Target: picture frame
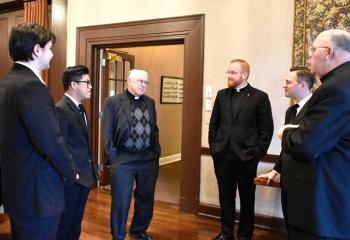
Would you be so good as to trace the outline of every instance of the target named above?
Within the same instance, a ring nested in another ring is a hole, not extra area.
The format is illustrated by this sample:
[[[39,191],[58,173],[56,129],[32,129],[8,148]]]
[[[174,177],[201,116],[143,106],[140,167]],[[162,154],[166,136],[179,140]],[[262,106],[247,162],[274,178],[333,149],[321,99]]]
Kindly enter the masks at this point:
[[[343,29],[349,31],[350,29],[350,0],[328,0],[324,1],[314,0],[295,0],[294,26],[293,43],[292,66],[295,67],[309,67],[308,50],[316,36],[323,31],[329,29]]]
[[[161,90],[160,103],[163,104],[182,104],[183,102],[183,78],[170,76],[161,76]]]

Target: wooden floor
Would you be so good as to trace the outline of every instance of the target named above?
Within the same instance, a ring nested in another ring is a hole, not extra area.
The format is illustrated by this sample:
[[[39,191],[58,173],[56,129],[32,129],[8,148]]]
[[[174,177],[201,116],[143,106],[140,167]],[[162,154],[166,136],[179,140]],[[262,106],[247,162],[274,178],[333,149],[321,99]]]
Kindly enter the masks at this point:
[[[169,164],[161,165],[159,169],[159,172],[156,185],[155,199],[164,202],[178,204],[180,203],[180,188],[181,166],[181,161],[177,161]]]
[[[154,217],[148,231],[153,236],[155,240],[206,240],[210,239],[218,233],[220,229],[220,224],[218,220],[180,212],[178,206],[178,205],[157,201],[155,205]],[[110,234],[109,215],[111,198],[109,192],[105,190],[95,189],[90,194],[82,225],[82,229],[81,240],[99,240],[112,239]],[[272,232],[256,229],[253,240],[282,240],[286,239],[285,236]],[[10,226],[9,221],[6,215],[0,213],[0,240],[10,240]],[[128,224],[130,224],[130,216],[132,213],[132,209],[131,211]]]

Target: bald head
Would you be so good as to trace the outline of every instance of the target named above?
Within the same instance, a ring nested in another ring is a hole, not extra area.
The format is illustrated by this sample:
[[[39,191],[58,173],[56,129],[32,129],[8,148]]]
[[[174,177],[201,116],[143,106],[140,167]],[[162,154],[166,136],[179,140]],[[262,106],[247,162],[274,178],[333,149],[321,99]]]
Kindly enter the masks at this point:
[[[314,41],[309,53],[310,57],[311,68],[311,72],[315,74],[317,77],[322,78],[326,74],[338,66],[346,62],[350,61],[350,33],[344,30],[336,29],[332,29],[321,32]]]
[[[326,43],[328,43],[332,45],[336,48],[340,49],[346,52],[350,52],[350,33],[346,32],[348,31],[337,29],[330,29],[332,30],[327,30],[323,32],[320,33],[317,38]]]

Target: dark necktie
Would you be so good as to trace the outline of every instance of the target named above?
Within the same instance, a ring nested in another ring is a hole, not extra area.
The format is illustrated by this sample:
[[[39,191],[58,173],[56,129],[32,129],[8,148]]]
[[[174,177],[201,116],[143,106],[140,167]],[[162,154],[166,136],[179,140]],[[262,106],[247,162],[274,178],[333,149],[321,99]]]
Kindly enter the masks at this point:
[[[291,110],[290,119],[290,123],[291,123],[293,124],[295,120],[297,114],[297,110],[299,106],[300,105],[296,104],[292,106]]]
[[[82,104],[78,104],[80,105],[78,106],[80,114],[84,123],[86,124],[85,116],[85,112],[84,108]]]

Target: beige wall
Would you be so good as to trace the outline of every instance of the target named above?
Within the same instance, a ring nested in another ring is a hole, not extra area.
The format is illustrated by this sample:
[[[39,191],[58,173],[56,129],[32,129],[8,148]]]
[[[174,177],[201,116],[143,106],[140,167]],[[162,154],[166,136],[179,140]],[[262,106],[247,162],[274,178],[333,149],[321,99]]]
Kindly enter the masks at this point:
[[[269,93],[272,104],[275,126],[283,125],[283,115],[288,103],[283,94],[282,87],[282,78],[291,66],[294,0],[222,0],[218,1],[206,0],[131,0],[127,1],[121,0],[69,0],[68,5],[68,28],[67,65],[75,65],[76,31],[76,27],[150,19],[197,14],[205,14],[204,86],[212,86],[214,94],[213,101],[216,93],[219,89],[226,87],[226,79],[225,72],[229,61],[233,58],[244,58],[251,64],[251,72],[250,83],[255,86]],[[208,120],[211,113],[203,111],[202,134],[202,146],[207,147]],[[280,150],[280,143],[275,136],[268,153],[278,154]]]
[[[135,68],[144,69],[148,71],[150,80],[150,84],[147,90],[147,94],[155,100],[157,112],[160,142],[162,149],[161,157],[165,157],[181,153],[181,136],[182,104],[160,104],[160,98],[161,76],[166,76],[183,77],[184,53],[184,49],[183,45],[166,45],[164,46],[152,46],[144,47],[122,48],[118,48],[118,50],[124,51],[131,55],[135,55]]]
[[[292,52],[293,18],[294,0],[221,0],[217,1],[209,0],[128,0],[68,0],[68,34],[67,65],[73,65],[75,61],[76,37],[76,27],[94,25],[179,16],[198,14],[205,14],[204,84],[203,89],[207,86],[213,87],[213,96],[210,100],[214,101],[217,91],[222,88],[226,87],[226,78],[225,73],[229,60],[236,58],[246,59],[251,64],[251,74],[249,82],[254,86],[268,92],[272,105],[275,128],[275,132],[283,123],[284,113],[288,103],[283,94],[282,87],[282,79],[291,66]],[[200,202],[216,205],[218,196],[211,158],[204,155],[201,160]],[[280,207],[277,192],[270,193],[268,188],[257,192],[257,212],[264,213],[269,209],[268,215],[280,216]],[[202,128],[202,147],[208,147],[207,139],[208,125],[211,112],[203,109]],[[280,141],[274,136],[269,153],[278,155],[280,151]],[[265,163],[260,169],[266,169]]]

